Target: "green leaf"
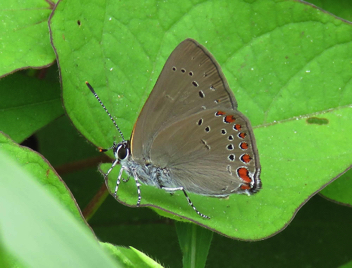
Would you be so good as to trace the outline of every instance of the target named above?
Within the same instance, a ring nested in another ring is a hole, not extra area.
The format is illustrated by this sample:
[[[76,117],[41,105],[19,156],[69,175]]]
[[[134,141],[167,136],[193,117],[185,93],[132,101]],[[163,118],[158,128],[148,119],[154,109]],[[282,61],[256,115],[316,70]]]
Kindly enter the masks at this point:
[[[21,142],[41,128],[58,117],[64,114],[64,112],[61,101],[59,84],[48,79],[40,80],[35,77],[29,77],[21,73],[15,73],[0,80],[0,129],[14,140],[17,142]],[[52,68],[50,70],[52,74]]]
[[[163,267],[161,265],[150,258],[145,254],[142,252],[132,247],[131,248],[131,249],[134,253],[139,259],[140,261],[140,265],[144,264],[146,266],[144,267],[159,268]],[[139,267],[143,267],[141,266],[136,266]]]
[[[111,256],[118,260],[119,262],[123,263],[123,267],[127,268],[131,267],[142,268],[150,268],[148,267],[156,268],[160,268],[164,267],[162,266],[158,263],[143,253],[132,247],[128,248],[122,247],[118,247],[108,243],[101,243],[101,244],[106,250],[110,252]]]
[[[167,58],[174,48],[188,36],[206,46],[219,62],[239,104],[239,110],[248,116],[254,127],[262,168],[263,190],[252,197],[233,195],[226,200],[189,194],[191,199],[201,213],[211,216],[210,220],[201,219],[188,205],[182,193],[177,193],[172,196],[154,187],[142,186],[142,206],[155,207],[182,217],[229,237],[246,240],[258,240],[271,236],[286,227],[301,206],[313,195],[351,166],[352,146],[350,142],[352,86],[351,82],[352,32],[351,24],[303,2],[293,1],[211,1],[192,3],[188,1],[160,2],[156,9],[154,3],[136,2],[129,4],[122,2],[86,2],[83,9],[79,1],[59,2],[50,23],[52,40],[58,55],[62,78],[64,105],[72,121],[82,134],[99,147],[109,148],[114,140],[120,140],[119,135],[106,114],[84,84],[86,80],[91,83],[109,111],[115,117],[125,136],[129,136],[135,121]],[[128,183],[119,186],[119,201],[133,207],[137,201],[135,184],[132,178]],[[109,188],[113,192],[119,168],[115,168],[109,179]],[[326,122],[321,125],[314,122]]]
[[[352,197],[351,193],[352,185],[352,170],[349,170],[344,174],[337,180],[332,183],[322,190],[320,193],[322,196],[327,198],[327,199],[343,205],[352,206]]]
[[[47,21],[54,3],[50,1],[45,1],[30,0],[26,1],[0,1],[0,34],[1,38],[0,69],[0,77],[8,74],[20,69],[31,68],[38,68],[51,65],[55,59],[55,55],[52,49],[48,35],[48,30]]]
[[[113,262],[109,257],[101,248],[90,231],[84,224],[80,223],[50,195],[44,187],[37,182],[35,177],[28,172],[1,150],[0,155],[0,167],[1,171],[0,180],[0,224],[2,239],[8,251],[27,267],[122,267]]]
[[[211,242],[213,236],[213,232],[201,227],[194,224],[178,222],[176,222],[176,228],[178,236],[179,242],[183,255],[183,268],[201,268],[205,267],[206,262]]]
[[[37,179],[37,182],[41,184],[53,196],[64,206],[67,208],[76,219],[84,224],[88,225],[83,217],[79,208],[73,196],[70,191],[65,184],[52,167],[43,156],[36,152],[26,147],[18,145],[5,135],[0,132],[0,151],[9,155],[16,159],[17,164],[21,165],[24,170],[25,170]]]
[[[343,265],[339,266],[339,268],[351,268],[352,266],[352,261],[349,262]]]

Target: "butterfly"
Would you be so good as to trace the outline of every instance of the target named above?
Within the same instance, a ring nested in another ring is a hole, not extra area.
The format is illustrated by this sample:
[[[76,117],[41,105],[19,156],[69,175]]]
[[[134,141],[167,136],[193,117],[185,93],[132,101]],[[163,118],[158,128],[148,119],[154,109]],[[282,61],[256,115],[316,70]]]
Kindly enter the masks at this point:
[[[138,196],[137,207],[141,202],[141,194],[140,187],[141,183],[159,188],[171,193],[182,190],[189,204],[197,214],[204,218],[210,218],[195,207],[188,196],[187,192],[205,196],[226,197],[232,194],[243,194],[252,195],[261,189],[259,156],[253,131],[250,122],[242,113],[237,110],[237,102],[225,78],[219,65],[206,48],[193,39],[186,39],[177,46],[167,60],[159,77],[134,126],[130,140],[125,140],[121,131],[113,118],[90,84],[86,82],[88,87],[98,100],[110,117],[122,137],[122,141],[111,146],[114,153],[115,159],[105,178],[117,164],[121,165],[115,188],[115,199],[124,172],[135,179]]]

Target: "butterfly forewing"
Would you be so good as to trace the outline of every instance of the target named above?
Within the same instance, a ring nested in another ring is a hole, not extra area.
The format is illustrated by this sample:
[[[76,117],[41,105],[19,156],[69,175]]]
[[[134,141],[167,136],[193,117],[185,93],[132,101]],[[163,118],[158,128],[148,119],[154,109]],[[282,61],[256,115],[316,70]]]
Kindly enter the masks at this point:
[[[159,132],[176,122],[189,116],[204,110],[213,108],[230,109],[237,109],[237,104],[235,98],[232,92],[229,88],[226,80],[218,64],[211,54],[202,46],[194,40],[187,39],[179,44],[169,57],[160,75],[154,88],[144,106],[135,125],[131,139],[132,155],[137,162],[149,161],[150,157],[150,149],[153,142]]]

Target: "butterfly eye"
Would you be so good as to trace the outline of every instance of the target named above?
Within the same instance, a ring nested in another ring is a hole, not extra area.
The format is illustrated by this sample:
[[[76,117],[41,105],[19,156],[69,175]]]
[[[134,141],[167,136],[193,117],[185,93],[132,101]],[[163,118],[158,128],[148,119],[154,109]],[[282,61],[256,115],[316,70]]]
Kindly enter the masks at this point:
[[[122,160],[126,158],[129,154],[129,149],[125,146],[122,144],[119,146],[118,146],[116,150],[117,154],[119,160]]]

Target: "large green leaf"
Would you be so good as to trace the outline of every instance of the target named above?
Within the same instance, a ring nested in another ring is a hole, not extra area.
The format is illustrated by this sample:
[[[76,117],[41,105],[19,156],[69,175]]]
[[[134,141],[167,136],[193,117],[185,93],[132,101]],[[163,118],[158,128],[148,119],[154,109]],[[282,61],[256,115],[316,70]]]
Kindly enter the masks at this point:
[[[0,34],[1,38],[0,69],[0,77],[21,69],[30,68],[40,68],[52,64],[55,59],[55,55],[52,50],[48,36],[48,30],[47,21],[52,9],[54,5],[54,1],[42,1],[34,0],[18,1],[10,0],[0,2]]]
[[[26,168],[22,167],[12,159],[1,148],[0,157],[0,167],[1,171],[0,180],[0,224],[2,239],[7,251],[17,258],[24,267],[120,267],[115,264],[101,248],[88,228],[78,221],[65,209],[58,203],[56,198],[49,194],[33,175],[26,171],[31,165],[38,165],[40,162],[28,162]],[[49,177],[51,172],[49,169],[47,174]]]
[[[262,239],[280,231],[289,223],[297,211],[309,198],[351,166],[352,144],[350,136],[352,129],[351,118],[352,86],[351,82],[352,34],[351,24],[305,3],[293,1],[238,1],[209,1],[194,3],[187,1],[158,2],[158,8],[151,2],[85,2],[84,9],[78,1],[60,2],[53,14],[50,24],[53,44],[58,57],[61,74],[65,107],[73,123],[88,139],[98,146],[109,147],[115,139],[119,140],[118,134],[108,117],[83,83],[87,80],[92,84],[110,112],[114,115],[125,136],[129,135],[140,110],[152,88],[168,56],[178,43],[188,37],[194,38],[207,47],[219,62],[239,104],[239,110],[248,116],[253,125],[261,160],[263,188],[260,193],[251,197],[234,195],[227,199],[218,199],[190,194],[192,201],[202,213],[211,216],[211,220],[203,220],[189,207],[182,193],[177,193],[173,196],[152,187],[142,186],[142,205],[156,207],[195,222],[229,237],[250,240]],[[135,205],[137,200],[135,185],[133,179],[119,188],[119,200],[131,206]],[[109,187],[113,190],[118,172],[117,167],[109,178]]]
[[[73,196],[70,191],[66,186],[66,185],[61,179],[56,172],[43,156],[32,150],[26,147],[18,145],[5,135],[0,132],[0,151],[9,155],[16,159],[17,163],[25,170],[35,177],[37,181],[49,191],[62,205],[66,207],[77,220],[87,225],[87,224],[81,213]],[[0,180],[4,180],[3,176]]]
[[[58,68],[50,68],[45,79],[41,80],[35,77],[31,77],[19,72],[12,74],[0,80],[0,130],[8,135],[17,142],[21,142],[51,121],[64,114],[60,94],[60,87],[57,80],[49,79],[55,71],[56,73]]]

